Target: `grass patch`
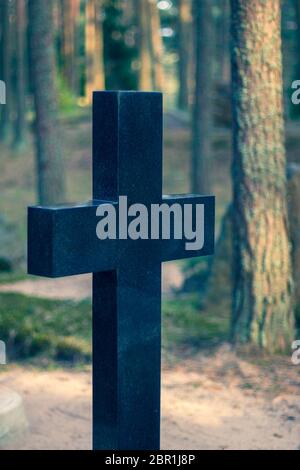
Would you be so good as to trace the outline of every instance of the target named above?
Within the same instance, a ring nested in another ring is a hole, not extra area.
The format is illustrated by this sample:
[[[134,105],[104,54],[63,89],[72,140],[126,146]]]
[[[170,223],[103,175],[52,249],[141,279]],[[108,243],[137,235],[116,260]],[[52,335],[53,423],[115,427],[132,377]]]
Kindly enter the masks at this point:
[[[186,298],[177,298],[173,300],[168,300],[163,303],[163,343],[168,350],[180,346],[191,346],[196,348],[213,345],[227,339],[229,328],[229,318],[213,315],[203,309],[199,303],[199,297],[195,296],[190,296]]]
[[[89,301],[77,302],[52,300],[32,298],[20,294],[2,293],[0,297],[0,338],[5,341],[9,360],[26,359],[41,355],[49,359],[74,362],[79,361],[89,361],[91,357],[91,305]]]
[[[50,361],[60,361],[74,364],[89,362],[91,358],[91,342],[92,324],[91,301],[85,301],[77,302],[34,298],[12,293],[1,293],[0,298],[0,339],[5,341],[9,361],[40,359]],[[179,346],[186,346],[197,347],[216,343],[226,338],[228,327],[228,322],[221,318],[215,318],[202,311],[195,297],[189,297],[185,299],[178,298],[163,302],[163,343],[165,349],[172,350]]]

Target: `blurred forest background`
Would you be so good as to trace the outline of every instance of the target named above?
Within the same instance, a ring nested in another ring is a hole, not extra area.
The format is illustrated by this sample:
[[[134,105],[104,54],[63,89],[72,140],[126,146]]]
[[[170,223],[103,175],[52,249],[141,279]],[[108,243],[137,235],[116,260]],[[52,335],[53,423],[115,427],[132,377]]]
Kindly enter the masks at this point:
[[[300,0],[292,0],[143,0],[0,0],[0,79],[6,83],[6,105],[1,105],[0,134],[0,338],[7,343],[9,359],[44,358],[72,362],[90,360],[91,313],[89,299],[81,300],[45,299],[18,293],[18,286],[26,278],[26,206],[37,203],[48,204],[89,199],[91,191],[91,103],[93,90],[155,90],[164,92],[164,192],[169,193],[197,192],[216,194],[217,224],[216,255],[212,258],[179,262],[180,285],[168,291],[163,303],[164,323],[164,347],[166,351],[182,351],[218,345],[225,341],[249,345],[252,350],[268,353],[290,353],[300,325],[300,107],[291,102],[293,80],[300,79]]]

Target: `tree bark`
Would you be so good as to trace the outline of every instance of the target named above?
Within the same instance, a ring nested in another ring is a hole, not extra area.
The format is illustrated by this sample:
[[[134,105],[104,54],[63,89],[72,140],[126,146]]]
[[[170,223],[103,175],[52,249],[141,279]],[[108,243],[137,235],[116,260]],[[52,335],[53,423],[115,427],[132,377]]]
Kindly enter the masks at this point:
[[[231,76],[230,69],[230,53],[229,49],[230,35],[230,4],[229,0],[222,0],[222,27],[221,36],[222,44],[221,65],[221,80],[224,85],[229,85]]]
[[[26,82],[25,56],[26,32],[26,21],[25,0],[16,0],[16,111],[17,111],[15,125],[14,148],[19,149],[23,148],[26,141]]]
[[[93,91],[105,89],[105,81],[103,55],[103,33],[101,12],[100,8],[103,7],[95,0],[87,0],[86,5],[86,19],[85,42],[86,68],[86,79],[85,94],[87,103],[91,104]]]
[[[195,36],[196,52],[195,63],[196,73],[193,112],[192,143],[191,187],[193,192],[205,194],[211,192],[211,160],[212,156],[211,145],[212,115],[212,48],[214,39],[212,15],[212,5],[210,0],[194,1]]]
[[[33,90],[36,118],[35,122],[36,138],[37,176],[38,197],[41,204],[51,204],[64,201],[65,197],[64,176],[64,167],[62,158],[61,141],[57,116],[58,112],[57,105],[57,97],[55,87],[55,68],[53,36],[52,0],[29,0],[28,7],[30,45],[29,49],[30,55],[31,82]]]
[[[76,93],[78,92],[78,84],[77,69],[76,56],[77,52],[76,41],[76,29],[80,7],[80,0],[62,0],[62,20],[63,64],[63,71],[64,77],[70,89]]]
[[[288,164],[288,203],[290,226],[290,237],[292,245],[292,257],[295,297],[295,304],[300,306],[300,165],[294,163]]]
[[[297,25],[297,43],[299,46],[300,40],[300,0],[294,0],[295,16],[296,21]],[[300,76],[300,61],[299,52],[297,48],[298,54],[297,52],[296,65],[296,73],[294,78],[298,80]]]
[[[232,324],[232,337],[235,342],[250,342],[270,352],[289,351],[294,337],[294,315],[292,301],[293,288],[287,221],[286,176],[286,158],[284,145],[281,47],[280,26],[280,0],[231,0],[232,12],[232,63],[233,89],[234,153],[232,170],[233,186],[233,214],[234,278]]]
[[[148,0],[135,0],[136,4],[138,21],[139,22],[138,29],[138,42],[140,63],[139,78],[139,90],[146,91],[151,91],[153,86],[153,80],[151,57],[151,39],[150,22],[148,4]]]
[[[178,105],[179,109],[184,110],[188,109],[189,101],[188,72],[189,72],[189,55],[191,51],[189,47],[190,37],[189,31],[191,27],[191,14],[190,10],[191,2],[190,0],[178,0],[178,52],[179,56],[178,61],[178,76],[179,80],[178,95]]]
[[[153,85],[155,90],[159,91],[163,90],[164,81],[163,58],[163,45],[162,38],[160,32],[160,17],[159,10],[157,6],[156,0],[150,0],[149,7],[150,28],[151,42],[151,58],[153,74]]]

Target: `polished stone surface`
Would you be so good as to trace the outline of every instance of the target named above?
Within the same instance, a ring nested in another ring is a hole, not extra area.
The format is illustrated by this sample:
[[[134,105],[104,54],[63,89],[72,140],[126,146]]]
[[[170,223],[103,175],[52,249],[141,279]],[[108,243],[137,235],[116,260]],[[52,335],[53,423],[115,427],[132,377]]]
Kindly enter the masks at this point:
[[[214,197],[194,195],[166,196],[163,201],[172,206],[173,202],[205,205],[205,244],[199,251],[186,251],[185,240],[99,240],[96,235],[96,208],[102,202],[113,201],[118,211],[118,196],[127,195],[129,204],[142,203],[149,207],[153,203],[162,203],[162,95],[158,93],[130,92],[95,92],[93,108],[93,200],[85,204],[63,205],[52,207],[31,207],[28,211],[28,273],[56,277],[93,272],[93,449],[160,449],[160,365],[161,341],[161,262],[194,256],[212,255],[214,247]]]

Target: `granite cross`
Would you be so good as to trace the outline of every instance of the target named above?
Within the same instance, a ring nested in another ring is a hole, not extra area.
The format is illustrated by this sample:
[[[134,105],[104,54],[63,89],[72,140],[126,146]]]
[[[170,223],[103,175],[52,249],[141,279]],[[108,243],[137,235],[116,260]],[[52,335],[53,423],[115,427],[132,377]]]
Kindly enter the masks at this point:
[[[67,276],[93,272],[93,449],[136,450],[157,450],[160,444],[161,296],[161,263],[170,260],[212,254],[214,247],[214,197],[194,195],[162,196],[162,95],[158,93],[117,92],[95,92],[93,98],[93,200],[87,203],[59,205],[48,207],[36,206],[28,208],[28,270],[30,274],[52,277]],[[111,202],[117,210],[119,195],[126,195],[129,203],[141,203],[147,206],[154,203],[181,204],[202,204],[204,208],[204,245],[199,251],[187,251],[184,239],[132,240],[115,239],[99,240],[96,235],[96,210],[99,205]]]

